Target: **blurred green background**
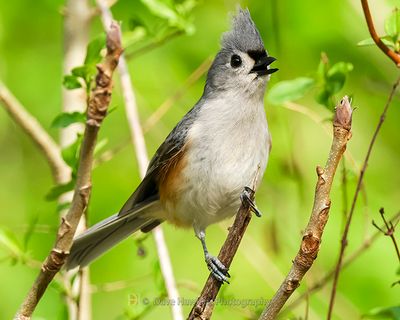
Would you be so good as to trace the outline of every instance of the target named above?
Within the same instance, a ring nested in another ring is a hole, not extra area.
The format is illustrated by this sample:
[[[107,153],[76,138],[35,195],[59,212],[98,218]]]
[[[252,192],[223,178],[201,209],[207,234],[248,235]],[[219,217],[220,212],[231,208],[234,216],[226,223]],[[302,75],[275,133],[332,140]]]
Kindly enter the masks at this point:
[[[347,170],[349,203],[353,196],[358,172],[386,99],[398,73],[395,65],[375,47],[358,47],[357,42],[369,37],[359,1],[248,0],[239,3],[248,7],[259,29],[269,53],[279,60],[273,64],[281,70],[271,77],[270,87],[279,81],[315,75],[322,51],[326,52],[331,62],[345,61],[353,64],[354,70],[349,74],[344,87],[336,96],[351,95],[356,109],[353,119],[353,137],[348,146]],[[258,205],[264,216],[252,220],[231,269],[232,283],[223,287],[222,297],[238,299],[270,299],[287,272],[296,253],[311,210],[316,179],[315,166],[325,162],[331,141],[323,126],[329,123],[331,112],[314,100],[315,88],[297,102],[322,119],[318,124],[308,116],[267,102],[266,109],[273,140],[273,146],[266,175],[257,196]],[[52,120],[61,112],[63,41],[63,0],[47,0],[33,1],[0,1],[0,78],[56,140],[59,131],[51,127]],[[59,220],[56,202],[45,201],[45,196],[53,184],[47,163],[31,141],[9,117],[5,111],[0,110],[0,200],[1,206],[0,227],[22,244],[32,258],[42,261],[50,250]],[[229,28],[228,13],[236,9],[237,0],[209,1],[199,1],[191,11],[189,31],[144,54],[129,60],[129,67],[137,97],[141,121],[145,120],[182,85],[191,73],[207,58],[217,53],[221,34]],[[146,254],[139,257],[136,242],[131,239],[126,240],[91,265],[93,319],[125,319],[140,314],[146,307],[142,302],[145,297],[151,301],[160,295],[160,281],[154,240],[150,237],[142,243]],[[358,201],[350,233],[347,255],[353,251],[370,235],[376,231],[371,224],[372,218],[381,224],[378,211],[383,206],[390,217],[400,209],[400,181],[399,96],[396,95],[373,152],[365,179],[365,191]],[[342,272],[333,319],[359,319],[373,308],[399,305],[400,285],[390,287],[396,280],[397,258],[389,238],[381,236],[363,255]],[[137,162],[132,148],[119,83],[117,79],[111,105],[117,108],[106,119],[100,131],[100,140],[107,139],[105,150],[125,146],[111,159],[93,170],[93,190],[89,210],[90,223],[94,223],[118,211],[140,181]],[[196,299],[208,274],[200,244],[193,233],[163,224],[180,295],[186,299]],[[339,168],[331,194],[332,206],[319,256],[297,291],[302,293],[335,265],[343,222],[342,168]],[[38,272],[17,259],[9,259],[9,251],[0,245],[0,319],[11,319]],[[180,118],[189,110],[201,95],[205,79],[204,74],[145,136],[150,156]],[[139,1],[119,0],[112,8],[115,19],[122,20],[124,33],[142,23],[156,34],[161,22]],[[35,319],[67,319],[65,305],[57,287],[51,286],[35,311]],[[309,319],[325,319],[330,294],[331,282],[320,291],[309,296]],[[262,308],[217,305],[213,319],[252,319]],[[369,1],[378,32],[383,35],[384,19],[400,1]],[[225,238],[230,220],[207,229],[210,252],[217,253]],[[140,319],[171,319],[170,310],[167,306],[157,306],[140,315]],[[306,306],[305,301],[283,318],[304,319]],[[91,39],[103,32],[99,18],[95,17],[91,25]],[[103,284],[123,281],[123,288],[105,291]],[[129,299],[138,296],[139,305],[130,305]],[[27,240],[26,233],[32,224],[35,230]],[[144,42],[133,45],[132,51],[142,46]],[[187,315],[191,306],[184,306]]]

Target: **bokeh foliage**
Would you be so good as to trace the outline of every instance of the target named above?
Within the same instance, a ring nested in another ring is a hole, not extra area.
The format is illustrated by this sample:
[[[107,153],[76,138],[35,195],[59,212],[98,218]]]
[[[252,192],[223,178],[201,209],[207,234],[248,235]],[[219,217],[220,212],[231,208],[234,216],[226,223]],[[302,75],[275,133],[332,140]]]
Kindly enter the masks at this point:
[[[281,70],[272,76],[270,87],[279,82],[266,101],[266,109],[273,140],[273,147],[266,175],[257,196],[258,206],[264,214],[262,219],[253,219],[231,269],[232,285],[225,286],[221,296],[227,299],[268,299],[279,285],[297,250],[311,208],[315,181],[315,166],[325,161],[331,139],[323,128],[329,122],[334,101],[345,94],[352,96],[356,110],[353,123],[353,137],[349,145],[346,163],[348,197],[352,196],[359,168],[391,86],[398,72],[392,63],[374,46],[356,46],[361,41],[369,37],[359,1],[248,0],[240,3],[249,8],[271,55],[279,59],[275,64]],[[228,12],[235,10],[236,1],[161,1],[151,0],[133,1],[121,0],[112,8],[115,18],[122,21],[125,43],[142,121],[146,120],[159,105],[182,85],[191,72],[207,58],[217,53],[220,34],[228,28]],[[0,319],[11,319],[36,274],[35,266],[27,266],[28,259],[43,260],[54,240],[59,208],[54,200],[60,190],[51,189],[52,181],[46,162],[28,139],[2,110],[0,116],[0,200],[2,211],[0,219],[1,264]],[[0,77],[56,139],[60,127],[82,119],[80,115],[61,116],[61,85],[89,85],[97,59],[98,42],[94,42],[89,58],[66,79],[62,73],[62,1],[46,0],[34,1],[15,0],[0,2]],[[170,313],[168,306],[152,307],[151,302],[165,294],[152,239],[135,238],[124,242],[92,265],[91,278],[93,285],[93,319],[122,319],[139,317],[145,319],[169,319]],[[399,100],[396,96],[374,150],[365,180],[365,192],[358,203],[350,234],[348,253],[358,247],[367,236],[375,231],[371,225],[371,219],[379,220],[379,207],[384,206],[388,215],[398,212],[400,195],[400,144],[398,124],[400,117]],[[334,319],[357,319],[374,309],[399,305],[400,286],[389,287],[396,280],[397,260],[389,240],[382,236],[363,256],[342,272]],[[89,209],[90,222],[94,223],[118,210],[140,180],[133,149],[129,143],[129,134],[119,85],[116,81],[112,104],[116,108],[106,119],[100,132],[101,152],[124,145],[112,160],[97,166],[93,173],[93,192]],[[181,296],[188,300],[195,299],[208,273],[203,261],[200,245],[191,230],[184,231],[165,224],[166,236]],[[344,205],[340,170],[332,190],[332,209],[318,259],[299,289],[300,293],[331,269],[336,260],[343,220]],[[202,94],[204,75],[146,135],[147,146],[151,155],[178,120],[186,113]],[[378,30],[397,49],[398,13],[390,14],[400,1],[369,1]],[[48,291],[35,314],[37,319],[63,319],[67,313],[56,282]],[[250,319],[261,308],[217,305],[214,319]],[[324,319],[329,299],[330,285],[310,298],[309,319]],[[207,229],[211,252],[217,252],[225,237],[228,221]],[[319,121],[284,107],[289,93],[317,117]],[[62,153],[71,166],[75,165],[78,143]],[[92,24],[91,39],[101,39],[102,27],[97,17]],[[102,284],[123,280],[124,289],[112,290]],[[305,303],[293,311],[292,318],[304,317]],[[142,50],[152,43],[162,43],[154,49]],[[185,306],[184,310],[187,314],[191,307]],[[389,22],[383,20],[391,15]]]

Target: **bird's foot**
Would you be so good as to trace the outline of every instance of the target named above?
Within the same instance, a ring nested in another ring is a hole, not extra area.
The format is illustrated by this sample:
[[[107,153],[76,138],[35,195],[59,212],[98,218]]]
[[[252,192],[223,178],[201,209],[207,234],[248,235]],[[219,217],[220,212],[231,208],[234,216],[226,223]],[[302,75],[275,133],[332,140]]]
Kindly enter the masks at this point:
[[[261,217],[262,215],[255,204],[255,203],[252,199],[255,192],[255,191],[251,189],[252,188],[246,186],[243,191],[240,197],[242,202],[243,203],[247,203],[249,206],[252,212],[254,212],[257,217]]]
[[[228,278],[230,278],[230,273],[229,275],[228,270],[224,265],[217,257],[209,255],[206,255],[205,262],[206,260],[207,266],[208,268],[215,279],[223,283],[225,282],[229,284]]]

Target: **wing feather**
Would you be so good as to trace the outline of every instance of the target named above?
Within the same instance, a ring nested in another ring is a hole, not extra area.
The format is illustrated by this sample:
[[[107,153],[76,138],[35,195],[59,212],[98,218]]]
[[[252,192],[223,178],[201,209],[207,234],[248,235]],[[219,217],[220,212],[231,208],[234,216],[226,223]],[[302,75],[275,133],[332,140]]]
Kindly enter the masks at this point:
[[[199,107],[199,103],[191,109],[175,127],[160,146],[151,160],[144,178],[138,187],[126,202],[119,212],[119,215],[126,215],[144,202],[151,202],[159,199],[159,183],[165,173],[164,171],[171,165],[182,150],[186,143],[188,132],[196,117]]]

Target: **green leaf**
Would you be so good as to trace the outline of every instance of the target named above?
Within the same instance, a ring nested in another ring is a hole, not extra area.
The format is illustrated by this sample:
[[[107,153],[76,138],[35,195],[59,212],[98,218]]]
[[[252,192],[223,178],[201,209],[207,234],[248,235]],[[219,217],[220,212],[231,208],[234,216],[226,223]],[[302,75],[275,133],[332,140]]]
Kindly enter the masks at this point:
[[[158,0],[140,0],[150,11],[154,15],[167,21],[170,27],[174,27],[180,30],[184,30],[188,34],[192,34],[195,29],[192,23],[186,19],[183,15],[181,15],[165,2]],[[192,5],[191,3],[187,3],[186,6],[180,7],[179,9],[183,13],[186,9],[190,9]]]
[[[71,144],[63,149],[61,153],[64,160],[72,169],[74,174],[76,173],[79,159],[79,155],[80,147],[82,139],[82,135],[78,134],[76,140]]]
[[[311,78],[304,77],[300,77],[293,80],[282,81],[278,83],[270,89],[267,97],[268,101],[274,104],[281,104],[288,101],[292,101],[303,97],[306,92],[312,88],[315,84],[315,80]]]
[[[330,96],[331,96],[329,91],[325,89],[324,89],[317,93],[317,94],[315,97],[316,101],[320,104],[325,106],[329,108],[331,107],[330,104]]]
[[[88,69],[86,65],[82,66],[76,67],[71,70],[72,75],[78,77],[83,78],[81,79],[86,79],[88,71],[87,69]]]
[[[370,46],[374,45],[375,47],[375,43],[373,39],[372,38],[369,38],[362,40],[357,43],[357,46]],[[386,37],[381,37],[382,42],[389,47],[394,48],[395,46],[395,44],[391,38],[392,37],[384,36]]]
[[[400,306],[394,306],[392,307],[383,307],[375,308],[369,311],[367,314],[363,315],[363,318],[372,319],[383,319],[400,320]]]
[[[396,7],[392,12],[390,16],[385,20],[385,31],[387,35],[391,36],[394,42],[398,40],[400,29],[400,15],[399,11]]]
[[[164,19],[174,24],[176,24],[179,19],[179,18],[176,12],[165,3],[161,1],[157,0],[141,0],[144,5],[156,16]]]
[[[87,89],[88,88],[90,88],[90,85],[92,80],[96,74],[97,71],[96,66],[95,64],[89,64],[87,65],[76,67],[71,71],[74,76],[81,78],[85,81]]]
[[[145,28],[141,26],[136,27],[131,31],[124,32],[122,35],[122,39],[123,45],[126,48],[131,46],[137,43],[145,38],[147,34],[147,32]]]
[[[336,72],[331,75],[326,79],[325,90],[329,92],[331,96],[340,91],[343,87],[345,83],[346,78],[346,74],[341,72]]]
[[[56,116],[51,125],[52,128],[64,128],[74,123],[84,123],[86,120],[86,116],[84,113],[78,112],[74,112],[70,113],[62,113]]]
[[[59,196],[69,191],[73,190],[75,183],[74,179],[73,181],[72,179],[71,181],[65,184],[63,184],[57,185],[52,187],[45,197],[46,200],[49,201],[57,200]]]
[[[63,84],[66,89],[70,90],[78,88],[81,88],[82,86],[77,77],[73,75],[65,75],[63,80]]]
[[[342,73],[346,74],[352,71],[354,67],[353,66],[351,63],[343,62],[339,62],[335,64],[330,68],[329,69],[327,75],[328,77],[337,73]]]
[[[102,35],[98,36],[89,43],[87,47],[87,51],[84,63],[85,65],[96,64],[100,62],[102,57],[101,56],[101,51],[104,47],[105,49],[106,41],[106,35],[104,34],[100,34]]]
[[[347,74],[351,71],[353,70],[353,65],[351,63],[339,62],[338,62],[329,69],[327,73],[325,89],[329,92],[331,96],[335,94],[340,91],[343,87],[345,83]]]

